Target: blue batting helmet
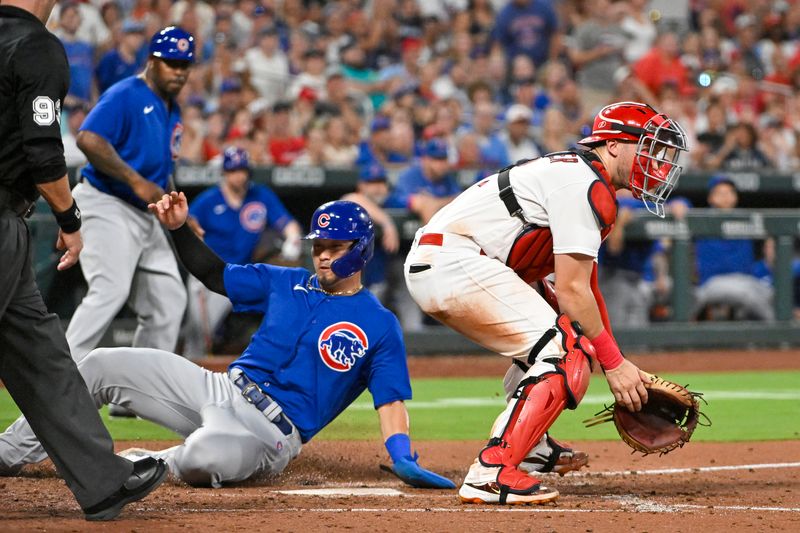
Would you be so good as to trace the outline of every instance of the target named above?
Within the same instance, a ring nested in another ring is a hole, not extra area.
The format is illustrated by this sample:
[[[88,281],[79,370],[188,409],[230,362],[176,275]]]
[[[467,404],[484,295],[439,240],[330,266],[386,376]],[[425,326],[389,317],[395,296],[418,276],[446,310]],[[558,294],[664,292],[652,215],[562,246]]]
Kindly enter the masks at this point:
[[[188,32],[177,26],[169,26],[159,31],[152,37],[149,48],[149,55],[162,59],[194,62],[195,44],[194,37]]]
[[[332,201],[322,205],[314,212],[311,222],[311,230],[304,239],[325,239],[355,241],[350,250],[331,264],[331,271],[340,278],[347,278],[361,270],[372,257],[374,248],[374,234],[373,223],[366,210],[356,203],[348,201]]]
[[[223,163],[222,167],[224,171],[249,170],[249,157],[247,151],[241,148],[234,146],[226,148],[223,154]]]

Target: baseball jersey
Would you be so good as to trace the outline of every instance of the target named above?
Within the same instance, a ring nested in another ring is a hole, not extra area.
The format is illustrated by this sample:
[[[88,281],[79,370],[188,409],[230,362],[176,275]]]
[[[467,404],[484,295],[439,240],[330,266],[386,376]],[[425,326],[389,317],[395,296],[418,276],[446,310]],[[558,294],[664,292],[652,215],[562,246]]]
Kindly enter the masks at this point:
[[[153,92],[140,77],[129,77],[114,85],[101,96],[97,104],[87,116],[80,129],[90,131],[102,137],[112,145],[122,159],[146,179],[155,183],[167,191],[175,160],[179,150],[183,127],[180,121],[180,109],[174,99],[168,109],[162,99]],[[142,210],[146,210],[146,203],[137,197],[126,183],[105,174],[89,163],[82,171],[83,176],[100,191],[116,196]]]
[[[461,189],[453,175],[449,174],[438,181],[432,181],[425,176],[422,170],[421,164],[418,162],[409,167],[398,176],[398,180],[384,206],[392,208],[407,208],[412,195],[422,192],[428,193],[432,196],[441,198],[443,197],[454,196],[460,193]]]
[[[589,201],[589,187],[601,177],[581,158],[572,153],[556,153],[513,167],[510,171],[510,183],[526,222],[551,229],[553,243],[553,254],[578,253],[596,258],[601,242],[601,223],[597,218]],[[478,244],[486,255],[505,263],[515,239],[523,227],[521,219],[510,215],[505,205],[499,197],[498,173],[473,185],[434,215],[425,227],[425,233],[453,233],[469,237]]]
[[[190,213],[205,231],[204,242],[227,263],[242,264],[250,261],[264,229],[267,225],[281,231],[293,218],[273,191],[262,185],[250,184],[241,208],[233,208],[227,204],[219,186],[210,188],[199,195],[190,206]]]
[[[395,316],[383,307],[373,295],[365,289],[354,295],[346,296],[329,295],[321,291],[317,282],[305,269],[280,267],[263,264],[227,265],[224,274],[225,288],[235,311],[262,312],[264,318],[245,351],[232,365],[240,368],[280,405],[298,429],[303,443],[308,441],[347,407],[367,388],[372,395],[375,408],[394,401],[410,400],[411,391],[402,332]]]

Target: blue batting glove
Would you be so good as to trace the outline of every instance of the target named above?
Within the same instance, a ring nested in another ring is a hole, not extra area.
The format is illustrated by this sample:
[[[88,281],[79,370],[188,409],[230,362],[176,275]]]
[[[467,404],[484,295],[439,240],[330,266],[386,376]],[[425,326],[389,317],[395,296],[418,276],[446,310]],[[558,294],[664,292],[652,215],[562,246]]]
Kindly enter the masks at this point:
[[[398,432],[387,439],[385,445],[393,461],[392,468],[381,464],[381,468],[394,474],[408,485],[418,488],[430,488],[451,489],[455,488],[454,483],[448,479],[420,467],[417,462],[418,454],[411,455],[410,442],[408,435]]]
[[[416,453],[413,457],[405,457],[394,463],[392,469],[393,473],[404,482],[412,487],[419,488],[454,489],[455,485],[452,481],[431,471],[424,469],[417,462],[418,456]]]

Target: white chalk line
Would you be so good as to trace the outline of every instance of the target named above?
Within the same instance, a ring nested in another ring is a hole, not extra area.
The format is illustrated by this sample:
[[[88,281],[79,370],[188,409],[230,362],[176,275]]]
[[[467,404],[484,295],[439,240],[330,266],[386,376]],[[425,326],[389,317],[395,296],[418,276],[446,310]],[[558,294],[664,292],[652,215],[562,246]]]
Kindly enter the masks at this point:
[[[604,477],[626,475],[663,475],[689,473],[697,473],[727,471],[775,469],[800,468],[800,462],[789,462],[785,463],[770,463],[754,464],[700,467],[673,468],[663,469],[633,470],[593,472],[588,471],[569,473],[569,477]]]
[[[792,390],[759,390],[754,391],[704,391],[704,398],[708,401],[766,400],[775,401],[795,401],[800,400],[800,391]],[[507,405],[503,397],[490,398],[458,397],[452,398],[445,398],[429,401],[411,401],[406,404],[410,410],[418,409],[422,410],[437,409],[445,409],[471,407],[495,407]],[[600,405],[612,403],[613,398],[610,394],[599,394],[584,396],[581,405]],[[372,403],[359,402],[351,405],[347,410],[374,410]]]

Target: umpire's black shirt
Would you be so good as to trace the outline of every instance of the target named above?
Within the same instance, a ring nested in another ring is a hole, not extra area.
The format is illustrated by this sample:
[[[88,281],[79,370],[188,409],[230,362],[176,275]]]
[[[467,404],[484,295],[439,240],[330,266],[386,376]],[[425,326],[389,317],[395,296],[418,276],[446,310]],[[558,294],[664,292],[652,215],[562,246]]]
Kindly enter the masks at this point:
[[[15,191],[31,201],[37,197],[36,183],[45,183],[57,180],[67,173],[60,130],[61,105],[69,87],[69,68],[63,45],[33,14],[15,7],[0,5],[0,187]]]

